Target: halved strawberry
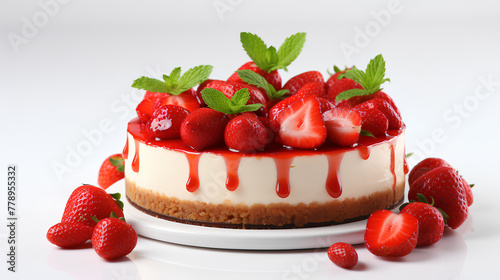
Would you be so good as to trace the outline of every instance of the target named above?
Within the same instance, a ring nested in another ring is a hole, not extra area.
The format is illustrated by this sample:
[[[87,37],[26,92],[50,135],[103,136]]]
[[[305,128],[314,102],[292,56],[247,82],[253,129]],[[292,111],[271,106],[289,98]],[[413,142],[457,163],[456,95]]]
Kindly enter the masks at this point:
[[[230,119],[228,115],[209,108],[200,108],[190,113],[184,120],[181,125],[180,132],[183,142],[194,149],[201,150],[224,143],[224,131],[226,126]]]
[[[281,90],[282,86],[282,81],[281,76],[278,72],[277,70],[274,70],[269,73],[268,73],[257,67],[257,65],[252,61],[251,61],[242,65],[238,70],[250,70],[260,75],[265,78],[267,82],[273,86],[276,90],[277,91]],[[237,72],[235,72],[226,80],[229,82],[233,82],[244,83],[240,78]]]
[[[291,104],[280,112],[278,117],[279,127],[279,137],[283,144],[290,147],[309,149],[318,147],[323,144],[326,139],[327,131],[322,117],[318,100],[313,96],[308,96]]]
[[[324,79],[321,73],[317,71],[308,71],[293,77],[287,81],[283,87],[283,89],[287,89],[290,91],[289,95],[293,95],[294,94],[303,86],[308,83],[314,82],[321,83],[324,85]]]
[[[327,139],[331,142],[338,145],[343,146],[351,146],[358,141],[361,129],[362,122],[361,115],[357,111],[346,108],[341,107],[337,107],[325,112],[322,116],[324,120],[327,131]]]
[[[367,131],[378,137],[383,137],[387,135],[387,132],[389,123],[387,118],[380,110],[376,109],[369,109],[367,110],[358,110],[362,118],[362,129]]]
[[[353,108],[356,110],[361,111],[365,111],[369,109],[377,109],[383,113],[387,118],[389,122],[388,127],[390,129],[398,129],[403,126],[403,122],[400,116],[396,112],[393,108],[386,100],[379,98],[373,98],[358,105]]]
[[[271,129],[276,132],[279,130],[279,124],[278,117],[281,111],[289,106],[293,103],[297,101],[309,97],[307,96],[312,96],[317,97],[321,96],[322,91],[314,90],[308,90],[311,88],[307,87],[304,91],[300,91],[295,94],[288,97],[275,104],[269,111],[269,116]],[[317,98],[320,103],[320,108],[322,112],[334,105],[325,100]]]
[[[416,247],[418,235],[418,220],[413,216],[409,214],[396,214],[388,210],[378,210],[371,214],[367,221],[366,229],[364,237],[364,241],[367,248],[370,252],[377,256],[388,256],[399,257],[407,255]]]
[[[162,106],[167,105],[174,105],[182,107],[191,112],[201,107],[195,95],[195,91],[191,87],[191,89],[185,91],[178,95],[173,95],[165,93],[162,97],[158,98],[154,105],[154,110]]]
[[[155,138],[165,139],[172,138],[180,138],[180,128],[181,124],[184,120],[189,114],[188,110],[182,107],[174,105],[163,105],[158,108],[154,111],[153,115],[147,124],[147,130],[150,137]]]
[[[272,134],[254,113],[244,113],[239,115],[229,121],[225,128],[224,139],[227,147],[242,152],[251,152],[262,151],[273,139]]]

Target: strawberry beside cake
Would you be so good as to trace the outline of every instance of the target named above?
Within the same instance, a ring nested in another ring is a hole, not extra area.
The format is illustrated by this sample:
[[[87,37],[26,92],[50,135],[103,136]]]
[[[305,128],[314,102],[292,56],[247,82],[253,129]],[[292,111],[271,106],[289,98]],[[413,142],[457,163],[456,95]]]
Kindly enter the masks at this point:
[[[133,87],[146,90],[144,100],[137,106],[138,118],[129,121],[124,151],[126,192],[128,201],[140,210],[157,217],[185,223],[222,227],[247,228],[281,228],[329,225],[365,218],[374,211],[393,207],[403,199],[406,172],[404,132],[405,127],[398,109],[391,98],[381,90],[380,85],[389,80],[384,77],[385,63],[381,55],[371,60],[365,71],[354,68],[336,72],[326,82],[320,72],[310,71],[294,76],[283,85],[278,70],[287,68],[300,52],[305,42],[305,33],[298,33],[287,38],[280,48],[268,47],[255,34],[241,33],[241,42],[252,61],[245,64],[227,80],[208,79],[213,67],[205,65],[195,67],[182,74],[178,67],[160,80],[142,77],[134,82]]]

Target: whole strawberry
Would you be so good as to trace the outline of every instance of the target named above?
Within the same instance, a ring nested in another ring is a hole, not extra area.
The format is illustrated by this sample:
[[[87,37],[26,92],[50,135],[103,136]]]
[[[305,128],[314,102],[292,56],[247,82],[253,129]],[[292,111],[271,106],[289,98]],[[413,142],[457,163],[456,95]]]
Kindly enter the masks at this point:
[[[436,208],[432,204],[428,204],[427,200],[424,196],[419,194],[419,200],[423,202],[412,202],[408,204],[404,205],[400,213],[407,213],[412,215],[417,218],[419,225],[419,230],[417,242],[417,246],[421,246],[430,245],[436,243],[441,239],[443,235],[445,222],[444,221],[443,214]]]
[[[114,212],[119,217],[124,217],[122,209],[123,204],[120,200],[120,195],[119,193],[111,195],[101,188],[91,185],[82,185],[74,190],[67,201],[61,222],[66,223],[79,223],[93,227],[97,223],[90,217],[93,216],[98,219],[102,219],[110,216],[110,212]]]
[[[93,227],[79,223],[67,223],[59,223],[51,227],[48,231],[46,235],[49,242],[60,247],[64,248],[68,248],[75,247],[84,243],[92,238]]]
[[[356,265],[358,261],[358,255],[356,251],[353,246],[347,243],[342,242],[338,242],[329,247],[328,252],[328,256],[331,261],[337,265],[344,268],[350,268]]]
[[[105,159],[102,164],[99,171],[98,180],[98,184],[101,188],[105,189],[107,188],[116,182],[124,178],[124,160],[121,154],[114,154]]]
[[[411,185],[408,195],[408,200],[417,200],[417,194],[420,193],[427,198],[433,198],[435,202],[434,206],[443,210],[449,217],[447,220],[447,224],[453,229],[457,228],[467,219],[468,213],[468,207],[466,194],[463,185],[462,177],[451,167],[438,167],[424,174]]]
[[[442,159],[438,158],[426,158],[413,167],[408,176],[408,182],[410,186],[419,178],[426,173],[432,170],[433,169],[440,167],[452,167],[449,163]]]
[[[97,254],[101,257],[108,260],[119,258],[129,254],[135,247],[137,243],[137,234],[131,225],[127,224],[124,219],[120,219],[115,217],[111,217],[100,220],[95,227],[92,236],[92,245]]]

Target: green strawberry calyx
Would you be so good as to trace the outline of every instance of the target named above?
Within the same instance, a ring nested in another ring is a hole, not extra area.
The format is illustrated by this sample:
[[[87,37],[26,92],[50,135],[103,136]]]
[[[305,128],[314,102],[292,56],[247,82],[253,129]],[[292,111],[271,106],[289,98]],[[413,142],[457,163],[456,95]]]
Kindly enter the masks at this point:
[[[235,92],[235,94],[230,98],[226,97],[221,91],[215,89],[209,88],[204,88],[201,92],[203,100],[210,108],[228,115],[241,113],[246,112],[257,111],[264,105],[260,103],[250,104],[246,104],[250,98],[250,94],[248,88],[243,88]]]
[[[401,205],[399,209],[400,211],[409,204],[412,203],[416,202],[420,202],[428,204],[434,207],[442,214],[445,224],[447,224],[447,220],[449,217],[449,215],[440,208],[434,206],[434,199],[431,195],[431,203],[429,203],[426,197],[421,193],[417,193],[417,200],[411,200],[408,202]]]
[[[339,79],[345,78],[352,79],[363,87],[363,89],[352,89],[339,93],[334,101],[339,101],[348,99],[352,97],[357,96],[369,95],[382,90],[381,85],[387,81],[391,82],[389,78],[385,78],[385,61],[380,53],[375,58],[371,59],[365,71],[360,70],[353,66],[353,68],[348,70],[344,73],[338,76]]]
[[[271,100],[276,100],[283,99],[284,95],[291,91],[284,89],[277,91],[272,85],[267,82],[265,78],[255,72],[251,70],[239,70],[235,72],[237,72],[240,79],[249,84],[254,85],[265,90],[267,94]]]
[[[288,72],[287,68],[299,55],[305,43],[306,37],[306,33],[300,32],[293,35],[285,39],[284,43],[276,51],[276,48],[272,46],[268,47],[260,37],[254,34],[246,32],[242,32],[240,35],[240,40],[244,49],[255,64],[262,70],[269,73],[275,70],[282,69]]]
[[[112,166],[116,167],[116,170],[119,172],[124,172],[124,159],[120,156],[113,156],[109,158],[109,160]]]
[[[168,93],[172,95],[178,95],[187,90],[202,83],[203,81],[207,80],[213,70],[213,66],[209,65],[200,65],[190,69],[181,75],[181,67],[177,67],[168,75],[163,74],[163,81],[156,79],[143,76],[137,79],[133,82],[132,87],[139,89],[143,89],[151,92],[164,93]]]
[[[110,218],[117,218],[125,222],[126,222],[125,218],[123,217],[118,218],[115,212],[112,211],[110,214]],[[90,216],[91,219],[97,223],[99,223],[100,220],[96,217],[94,216]]]

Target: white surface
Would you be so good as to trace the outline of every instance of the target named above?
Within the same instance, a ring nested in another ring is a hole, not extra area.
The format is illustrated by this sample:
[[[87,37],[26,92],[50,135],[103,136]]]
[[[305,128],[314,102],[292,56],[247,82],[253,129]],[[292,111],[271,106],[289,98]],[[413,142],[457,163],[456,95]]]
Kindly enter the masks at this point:
[[[500,4],[495,1],[396,1],[394,6],[390,1],[248,1],[226,0],[160,1],[65,1],[44,18],[42,1],[0,1],[0,131],[0,217],[6,217],[6,164],[15,163],[19,167],[18,219],[18,273],[7,273],[5,261],[0,266],[0,279],[153,279],[157,278],[204,279],[264,278],[271,279],[329,279],[339,277],[351,279],[420,279],[419,271],[433,271],[428,279],[489,279],[497,277],[500,270],[497,255],[500,250],[499,187],[500,153],[499,149],[500,55]],[[60,220],[66,200],[73,189],[83,183],[96,183],[98,168],[105,157],[124,148],[126,123],[133,116],[140,94],[130,88],[132,81],[142,75],[158,76],[180,65],[185,70],[198,64],[211,64],[215,67],[212,77],[225,78],[248,59],[240,45],[237,34],[242,31],[256,32],[272,45],[279,45],[289,35],[299,31],[308,32],[305,50],[283,75],[284,80],[303,71],[314,69],[324,72],[334,64],[363,66],[379,52],[387,59],[388,76],[392,80],[384,87],[398,104],[408,128],[406,136],[407,152],[416,152],[410,164],[427,156],[436,156],[448,160],[469,181],[476,184],[470,222],[455,232],[448,231],[444,239],[434,246],[419,249],[403,259],[391,260],[374,257],[362,246],[356,246],[361,264],[352,271],[339,268],[325,259],[325,250],[261,252],[212,250],[163,243],[140,237],[136,250],[123,262],[107,262],[97,257],[92,249],[60,250],[45,240],[46,229]],[[27,36],[16,52],[9,41],[9,34],[22,34],[24,29]],[[7,255],[7,226],[0,228],[0,254]],[[355,46],[357,52],[346,56],[341,49],[347,45]],[[58,175],[53,167],[58,164],[66,166],[65,173]],[[383,10],[393,11],[377,25]],[[365,29],[372,30],[369,37],[360,34]],[[35,19],[39,27],[28,29]]]
[[[328,247],[335,242],[346,242],[352,244],[363,244],[364,232],[366,225],[366,220],[343,224],[334,226],[294,229],[252,230],[206,227],[174,222],[156,218],[137,209],[124,198],[124,213],[128,223],[132,225],[139,235],[150,238],[171,243],[201,247],[219,249],[267,250],[311,249]],[[125,193],[124,181],[122,179],[106,190],[110,193]]]

